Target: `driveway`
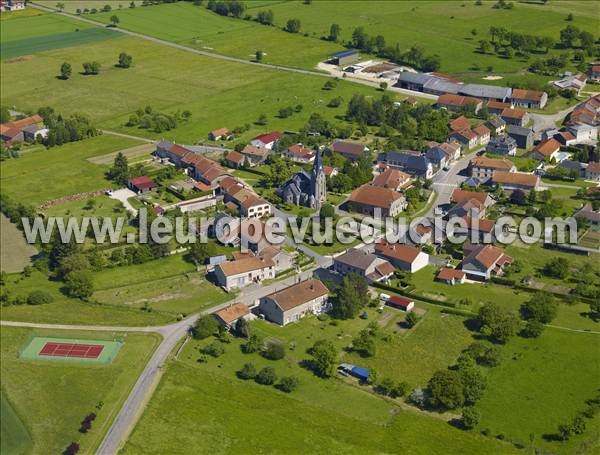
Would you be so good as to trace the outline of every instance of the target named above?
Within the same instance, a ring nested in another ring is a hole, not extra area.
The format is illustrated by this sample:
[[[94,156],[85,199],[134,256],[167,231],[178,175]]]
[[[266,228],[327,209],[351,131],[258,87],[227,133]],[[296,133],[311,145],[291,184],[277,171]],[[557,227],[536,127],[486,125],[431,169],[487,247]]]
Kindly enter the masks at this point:
[[[127,188],[123,188],[118,190],[113,191],[109,196],[110,198],[115,199],[121,202],[125,206],[126,210],[132,214],[133,216],[137,216],[138,211],[131,204],[127,199],[137,196],[135,192]]]

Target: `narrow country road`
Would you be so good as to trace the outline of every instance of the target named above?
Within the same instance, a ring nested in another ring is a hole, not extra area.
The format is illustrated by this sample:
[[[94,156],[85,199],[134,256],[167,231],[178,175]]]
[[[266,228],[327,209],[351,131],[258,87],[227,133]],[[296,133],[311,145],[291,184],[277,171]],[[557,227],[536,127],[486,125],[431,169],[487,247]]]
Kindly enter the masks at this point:
[[[131,139],[142,141],[148,143],[156,144],[157,142],[158,141],[147,138],[128,134],[116,132],[114,131],[102,129],[102,133],[104,134],[121,137]]]

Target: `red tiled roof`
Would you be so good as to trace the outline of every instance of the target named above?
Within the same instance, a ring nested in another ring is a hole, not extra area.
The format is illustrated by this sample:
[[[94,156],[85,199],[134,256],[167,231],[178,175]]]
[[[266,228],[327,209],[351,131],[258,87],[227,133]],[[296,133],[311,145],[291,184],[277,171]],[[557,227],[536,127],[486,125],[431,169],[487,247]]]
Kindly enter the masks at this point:
[[[513,185],[519,185],[534,188],[539,182],[539,176],[532,174],[525,173],[519,172],[512,172],[494,171],[492,178],[492,183],[496,184]]]
[[[389,298],[386,303],[392,306],[400,307],[405,309],[412,303],[414,303],[414,301],[398,296],[394,295]]]
[[[335,152],[351,155],[357,157],[363,153],[365,149],[365,145],[360,143],[356,143],[343,141],[336,141],[331,145],[331,149]]]
[[[542,155],[547,158],[560,149],[560,144],[555,138],[551,138],[541,142],[536,146],[534,150]]]
[[[227,324],[234,322],[238,319],[249,314],[250,312],[248,306],[242,303],[235,303],[226,307],[215,312],[214,314],[224,321]]]
[[[462,271],[447,267],[442,267],[438,273],[437,278],[444,281],[457,280],[461,280],[465,278],[466,274]]]
[[[403,196],[397,192],[389,188],[384,188],[368,185],[364,185],[352,191],[349,201],[369,206],[388,209],[391,207],[392,203],[399,199],[403,198]]]
[[[236,151],[230,151],[226,156],[226,160],[230,161],[237,164],[241,164],[244,163],[245,157],[245,156],[240,153]]]
[[[506,108],[500,113],[501,117],[513,118],[514,119],[523,119],[527,113],[526,111],[520,109],[510,108]]]
[[[288,152],[298,158],[303,159],[308,159],[313,158],[314,154],[312,150],[303,146],[301,145],[303,144],[294,144],[287,149]]]
[[[477,201],[483,205],[487,201],[489,196],[488,193],[482,192],[468,191],[456,188],[453,191],[451,195],[451,202],[459,203],[473,199],[477,200]]]
[[[470,127],[470,123],[468,119],[463,116],[461,116],[449,122],[449,124],[450,128],[454,131],[460,131],[466,129]]]
[[[489,100],[487,104],[488,109],[501,110],[502,110],[506,108],[510,108],[511,105],[509,103],[505,103],[492,100]]]
[[[381,187],[385,187],[395,189],[402,187],[409,183],[411,178],[409,174],[403,172],[396,169],[389,168],[382,173],[375,177],[372,183],[373,186]]]
[[[457,95],[453,94],[443,94],[438,97],[437,104],[440,105],[445,105],[461,107],[471,104],[476,105],[482,103],[482,100],[473,97]]]
[[[512,94],[511,98],[515,99],[524,100],[529,100],[538,101],[538,102],[542,99],[544,92],[540,91],[532,90],[516,89],[516,88],[512,90]]]
[[[260,141],[264,144],[268,144],[272,142],[276,141],[282,137],[283,133],[276,131],[268,133],[264,134],[263,134],[256,137],[253,139]]]
[[[398,243],[392,244],[380,242],[375,245],[375,252],[380,255],[389,258],[401,261],[410,264],[414,262],[421,252],[419,249],[405,244],[400,244]]]
[[[141,176],[130,179],[129,181],[128,181],[130,185],[134,186],[140,189],[150,189],[154,188],[158,186],[154,181],[147,176]]]
[[[481,137],[481,136],[490,135],[491,132],[490,129],[485,126],[485,125],[482,124],[473,129],[473,132],[477,134],[477,135]]]
[[[470,162],[471,166],[504,170],[508,170],[513,169],[514,165],[511,161],[504,159],[494,159],[483,156],[473,158]]]

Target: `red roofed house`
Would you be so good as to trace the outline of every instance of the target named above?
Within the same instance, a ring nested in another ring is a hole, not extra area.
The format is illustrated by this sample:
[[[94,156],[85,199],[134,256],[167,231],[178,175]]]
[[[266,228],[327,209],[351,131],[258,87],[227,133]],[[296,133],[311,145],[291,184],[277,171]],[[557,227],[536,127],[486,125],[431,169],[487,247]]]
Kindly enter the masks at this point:
[[[32,139],[26,137],[26,133],[24,130],[29,127],[38,126],[37,130],[33,133],[33,138],[38,135],[46,137],[48,133],[48,129],[41,126],[43,123],[42,117],[36,114],[32,116],[17,120],[0,124],[0,139],[8,145],[18,142],[22,142],[26,139]]]
[[[538,175],[520,172],[515,172],[495,171],[490,182],[494,185],[498,185],[507,190],[514,190],[518,189],[523,190],[537,190],[540,183],[540,178]]]
[[[469,278],[481,280],[488,280],[493,276],[502,276],[504,273],[504,268],[512,263],[513,259],[509,256],[505,254],[503,250],[492,245],[477,245],[470,249],[465,249],[466,256],[463,260],[461,269]]]
[[[520,109],[506,108],[501,112],[500,116],[506,123],[510,125],[523,126],[527,123],[529,119],[529,114],[525,111]]]
[[[372,185],[377,187],[390,188],[396,191],[400,191],[401,189],[405,188],[411,184],[412,180],[410,175],[401,171],[396,169],[388,168],[374,178]]]
[[[504,109],[513,107],[510,103],[501,102],[492,100],[491,100],[487,102],[487,107],[489,114],[495,114],[500,115]]]
[[[229,140],[233,138],[233,134],[226,128],[219,128],[219,129],[212,131],[208,134],[208,139],[212,141],[227,140]]]
[[[480,145],[486,145],[490,140],[491,130],[484,125],[482,124],[473,129],[473,132],[477,135],[478,141]]]
[[[167,159],[177,166],[179,167],[183,167],[182,161],[184,157],[192,152],[188,149],[180,145],[173,143],[169,141],[161,140],[156,145],[156,149],[155,154],[160,158]]]
[[[449,122],[449,126],[452,131],[462,131],[462,130],[470,128],[470,123],[468,119],[464,116],[461,115],[461,116]]]
[[[267,148],[254,146],[255,145],[248,144],[242,149],[240,153],[244,155],[247,159],[247,164],[251,167],[258,165],[264,162],[269,155],[269,151]]]
[[[136,177],[129,180],[127,184],[128,188],[138,193],[145,193],[159,186],[151,179],[147,176],[139,176],[141,177]]]
[[[302,144],[294,144],[284,151],[283,155],[292,161],[305,164],[313,162],[315,158],[314,152],[309,148],[304,147]]]
[[[438,108],[443,108],[453,112],[459,111],[468,107],[471,106],[474,108],[474,112],[477,113],[482,107],[483,101],[477,98],[452,94],[443,94],[438,97],[437,104]]]
[[[339,140],[332,143],[331,148],[332,151],[340,154],[346,158],[350,160],[355,160],[359,158],[367,149],[364,144],[343,141],[339,141]]]
[[[483,156],[479,156],[472,159],[469,164],[470,175],[479,179],[482,181],[486,181],[491,178],[494,172],[497,171],[516,172],[516,166],[510,161],[506,159],[494,159]]]
[[[585,180],[596,181],[596,182],[600,181],[600,162],[589,162],[588,165],[585,170]]]
[[[588,75],[590,79],[596,81],[600,81],[600,64],[596,63],[589,65]]]
[[[226,162],[227,166],[231,167],[232,168],[239,168],[243,167],[246,161],[246,159],[244,155],[236,151],[229,151],[225,157]]]
[[[388,280],[394,273],[394,267],[390,262],[375,255],[359,249],[353,248],[346,252],[333,258],[333,270],[337,273],[343,275],[350,273],[355,273],[364,277],[370,282],[378,282]]]
[[[334,167],[325,165],[323,166],[323,170],[327,178],[332,177],[338,174],[338,169]]]
[[[414,273],[428,265],[429,261],[429,255],[412,246],[398,243],[391,244],[386,242],[380,242],[375,245],[375,254],[388,260],[395,266],[404,271]]]
[[[251,313],[247,305],[238,302],[238,303],[231,304],[226,307],[219,310],[214,313],[213,314],[216,320],[228,329],[233,328],[238,320],[247,318],[246,317]]]
[[[381,216],[395,216],[407,208],[407,202],[404,196],[390,188],[385,188],[368,185],[363,185],[352,192],[346,204],[347,208],[352,211],[370,215],[374,215],[376,209],[380,209]]]
[[[284,135],[280,132],[273,132],[257,136],[251,141],[251,145],[261,148],[265,148],[268,150],[272,150],[277,141]]]
[[[407,312],[411,312],[414,308],[414,301],[406,298],[394,295],[385,301],[386,305]]]
[[[533,90],[529,90],[517,89],[516,88],[512,90],[511,100],[514,106],[529,108],[543,109],[547,102],[548,96],[546,92]]]
[[[467,149],[470,149],[478,145],[478,136],[473,130],[469,129],[464,129],[466,130],[456,131],[451,133],[450,138],[455,140],[461,144]]]
[[[531,157],[543,161],[549,161],[553,159],[557,160],[561,145],[560,142],[553,138],[551,138],[546,140],[539,143],[530,154]]]
[[[459,270],[447,267],[442,267],[436,276],[436,280],[440,281],[447,284],[454,285],[458,283],[463,284],[466,278],[466,274]]]

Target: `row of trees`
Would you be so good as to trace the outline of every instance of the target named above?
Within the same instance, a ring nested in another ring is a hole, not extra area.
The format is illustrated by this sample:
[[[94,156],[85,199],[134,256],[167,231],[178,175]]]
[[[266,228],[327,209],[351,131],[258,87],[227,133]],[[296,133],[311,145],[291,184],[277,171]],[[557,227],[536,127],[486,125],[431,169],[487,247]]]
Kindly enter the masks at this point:
[[[67,118],[63,117],[60,113],[56,113],[54,109],[50,107],[43,107],[38,110],[38,114],[43,118],[44,123],[49,130],[47,137],[42,142],[48,147],[52,147],[56,145],[61,145],[65,143],[76,141],[95,136],[100,133],[92,123],[90,119],[82,114],[73,114]]]
[[[83,70],[83,75],[96,75],[100,73],[101,63],[94,61],[89,62],[85,62],[82,64]],[[118,57],[118,63],[115,65],[120,68],[128,68],[132,66],[133,62],[133,57],[125,52],[121,52]],[[68,62],[63,62],[60,67],[60,78],[64,80],[68,80],[72,74],[72,65]]]

